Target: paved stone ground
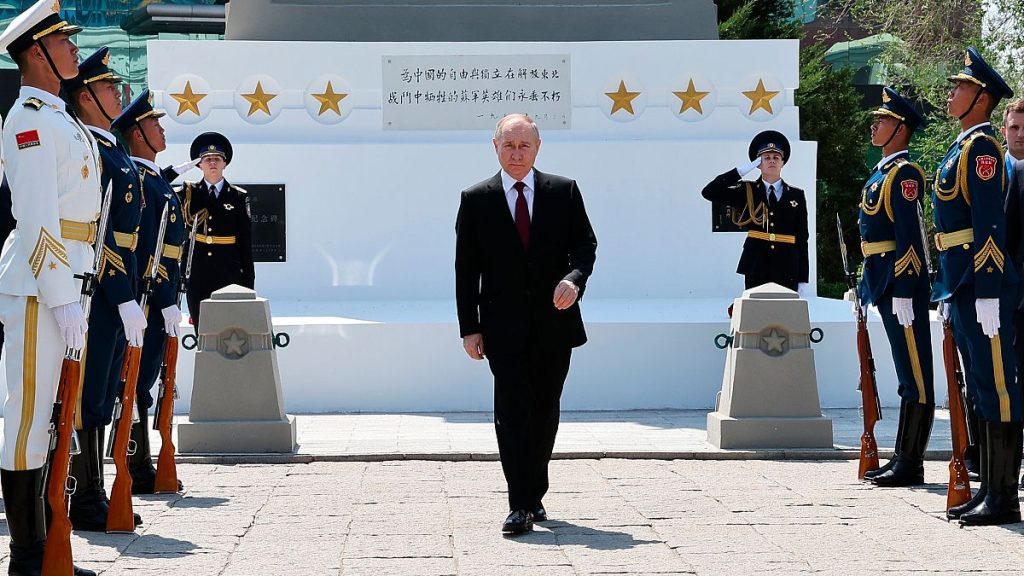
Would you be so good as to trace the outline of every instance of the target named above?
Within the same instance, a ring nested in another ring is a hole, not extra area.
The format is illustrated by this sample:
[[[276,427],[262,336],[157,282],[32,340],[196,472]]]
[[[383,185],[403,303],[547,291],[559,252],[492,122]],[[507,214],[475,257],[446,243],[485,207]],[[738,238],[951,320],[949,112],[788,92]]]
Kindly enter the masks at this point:
[[[751,461],[578,459],[553,462],[553,489],[544,502],[553,520],[520,538],[503,538],[498,530],[505,511],[504,486],[498,462],[319,462],[307,464],[235,465],[183,464],[179,470],[189,490],[182,496],[146,496],[136,508],[146,520],[136,535],[75,534],[76,560],[109,576],[173,574],[240,576],[268,575],[425,575],[744,574],[1019,573],[1024,561],[1024,525],[962,529],[943,520],[946,464],[927,462],[927,478],[934,483],[918,489],[876,489],[856,481],[855,461]]]

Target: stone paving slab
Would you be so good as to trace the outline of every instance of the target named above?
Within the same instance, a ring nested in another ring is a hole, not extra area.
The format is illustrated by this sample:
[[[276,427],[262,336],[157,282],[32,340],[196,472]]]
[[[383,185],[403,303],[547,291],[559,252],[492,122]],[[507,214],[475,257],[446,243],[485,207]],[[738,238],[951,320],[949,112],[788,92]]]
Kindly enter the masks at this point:
[[[503,477],[498,462],[391,461],[229,465],[184,463],[178,469],[187,489],[184,494],[135,498],[145,522],[135,535],[75,533],[73,545],[78,562],[109,576],[176,574],[231,576],[268,575],[390,576],[651,574],[655,575],[782,574],[1019,574],[1024,563],[1024,526],[961,528],[944,520],[946,462],[926,462],[926,486],[906,489],[877,489],[857,481],[855,461],[683,460],[570,459],[552,462],[552,490],[544,500],[552,520],[517,538],[502,537],[499,528],[506,506]],[[0,525],[0,570],[6,566],[6,525]]]

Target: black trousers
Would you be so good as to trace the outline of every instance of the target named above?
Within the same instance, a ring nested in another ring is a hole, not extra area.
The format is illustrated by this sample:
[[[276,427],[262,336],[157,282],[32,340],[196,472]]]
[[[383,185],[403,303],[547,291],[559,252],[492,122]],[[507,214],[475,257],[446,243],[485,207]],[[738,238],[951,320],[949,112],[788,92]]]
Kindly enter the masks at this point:
[[[798,283],[790,280],[785,280],[775,277],[747,274],[749,275],[744,275],[745,289],[750,289],[767,283],[774,282],[796,292],[798,288]]]
[[[532,345],[520,353],[504,355],[487,355],[494,380],[494,399],[495,427],[501,463],[508,487],[508,498],[510,510],[529,509],[539,504],[549,488],[548,467],[559,423],[561,394],[570,363],[571,348],[550,349]]]

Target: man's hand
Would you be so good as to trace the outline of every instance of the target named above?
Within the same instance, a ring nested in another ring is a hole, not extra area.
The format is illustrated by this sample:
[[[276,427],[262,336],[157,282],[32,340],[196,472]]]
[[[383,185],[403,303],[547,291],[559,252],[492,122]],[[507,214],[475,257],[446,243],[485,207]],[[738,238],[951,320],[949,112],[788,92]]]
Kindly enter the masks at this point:
[[[473,360],[482,360],[485,356],[482,334],[478,333],[463,336],[463,344],[466,352]]]
[[[59,306],[52,309],[54,315],[64,341],[67,347],[76,350],[81,350],[85,344],[85,335],[88,329],[88,323],[83,310],[79,302],[74,302]]]
[[[759,167],[763,159],[759,156],[752,161],[746,164],[743,164],[736,167],[738,174],[742,177],[748,173]]]
[[[578,296],[579,290],[577,286],[568,280],[563,280],[556,286],[553,297],[553,303],[556,309],[560,310],[564,310],[572,306],[576,301]]]
[[[981,325],[983,333],[989,338],[993,338],[997,335],[1000,327],[999,308],[999,302],[998,298],[980,298],[976,300],[976,308],[977,320]]]
[[[905,328],[912,326],[914,319],[913,302],[912,298],[908,298],[892,297],[892,312],[896,317],[899,324]]]

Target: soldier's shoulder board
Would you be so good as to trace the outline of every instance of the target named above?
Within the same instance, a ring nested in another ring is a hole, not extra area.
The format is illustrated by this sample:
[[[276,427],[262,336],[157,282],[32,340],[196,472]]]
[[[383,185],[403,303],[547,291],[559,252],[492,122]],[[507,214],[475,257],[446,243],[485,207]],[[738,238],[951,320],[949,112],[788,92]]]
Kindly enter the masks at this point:
[[[240,195],[246,195],[248,194],[247,190],[239,186],[232,184],[231,187]]]
[[[29,97],[23,102],[23,106],[30,109],[39,110],[46,105],[41,99],[34,97]]]

